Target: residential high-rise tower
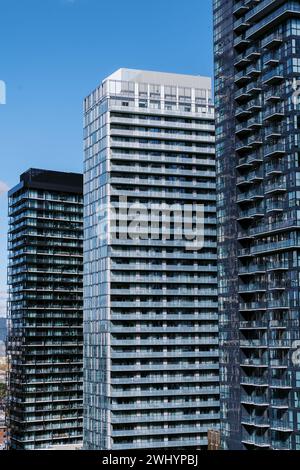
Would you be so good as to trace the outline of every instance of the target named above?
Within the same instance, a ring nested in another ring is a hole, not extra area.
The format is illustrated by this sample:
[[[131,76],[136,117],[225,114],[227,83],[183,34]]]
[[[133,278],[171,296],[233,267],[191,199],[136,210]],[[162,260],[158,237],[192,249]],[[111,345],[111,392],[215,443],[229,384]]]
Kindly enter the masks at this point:
[[[299,369],[300,309],[299,287],[300,279],[300,214],[299,129],[300,29],[300,2],[279,0],[214,0],[216,144],[218,209],[220,334],[221,352],[220,362],[222,443],[226,449],[300,449],[300,373]]]
[[[20,176],[20,183],[9,191],[9,232],[8,236],[9,250],[8,282],[9,286],[9,309],[8,353],[9,363],[8,388],[8,422],[12,449],[34,449],[49,448],[53,446],[78,445],[82,440],[82,331],[83,221],[83,184],[82,175],[44,170],[31,169]]]
[[[219,426],[217,279],[216,252],[216,221],[214,112],[211,100],[211,82],[209,78],[125,69],[120,69],[105,80],[85,101],[85,169],[84,192],[85,203],[84,296],[84,445],[86,449],[187,448],[207,448],[207,430]],[[198,206],[202,216],[199,245],[191,237],[196,216],[190,208]],[[183,224],[187,231],[180,237]]]

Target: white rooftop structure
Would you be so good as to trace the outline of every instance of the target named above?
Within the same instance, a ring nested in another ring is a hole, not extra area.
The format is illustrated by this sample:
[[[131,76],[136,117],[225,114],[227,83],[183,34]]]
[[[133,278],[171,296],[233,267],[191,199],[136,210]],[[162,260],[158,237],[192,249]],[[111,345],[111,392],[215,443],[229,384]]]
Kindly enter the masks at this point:
[[[167,73],[163,72],[139,70],[135,69],[120,68],[104,80],[129,81],[137,83],[145,83],[170,86],[180,86],[190,88],[194,88],[207,89],[211,90],[212,86],[212,82],[210,77],[198,76],[181,74]]]

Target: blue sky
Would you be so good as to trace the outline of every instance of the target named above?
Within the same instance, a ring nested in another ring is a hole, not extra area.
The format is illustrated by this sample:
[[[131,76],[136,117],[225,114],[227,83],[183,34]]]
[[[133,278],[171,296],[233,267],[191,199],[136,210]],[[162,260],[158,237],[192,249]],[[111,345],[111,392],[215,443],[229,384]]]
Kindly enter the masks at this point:
[[[82,171],[82,99],[106,76],[121,67],[135,68],[204,75],[212,75],[212,0],[1,0],[0,9],[1,18],[0,39],[1,48],[0,63],[0,79],[7,83],[7,104],[0,107],[0,154],[1,158],[0,191],[0,301],[0,316],[3,311],[3,299],[6,286],[6,263],[7,199],[4,190],[16,184],[20,173],[32,167],[69,171]]]

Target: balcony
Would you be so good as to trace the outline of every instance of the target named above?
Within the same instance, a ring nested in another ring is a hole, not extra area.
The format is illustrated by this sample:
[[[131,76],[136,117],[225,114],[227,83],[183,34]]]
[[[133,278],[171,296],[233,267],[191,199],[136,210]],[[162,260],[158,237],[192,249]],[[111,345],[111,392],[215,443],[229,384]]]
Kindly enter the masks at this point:
[[[241,169],[251,168],[254,163],[260,163],[264,160],[263,159],[262,153],[253,153],[246,156],[239,158],[238,163],[236,168],[240,170]]]
[[[247,284],[240,284],[239,286],[239,290],[238,290],[240,294],[244,293],[248,293],[265,292],[266,290],[266,285],[263,283],[251,283]]]
[[[270,163],[266,165],[265,170],[265,175],[268,176],[277,175],[281,175],[283,172],[285,168],[284,169],[284,165],[282,161],[275,163],[274,164]]]
[[[263,114],[263,119],[264,121],[269,120],[269,121],[274,120],[279,120],[283,118],[285,114],[283,105],[278,105],[268,108]]]
[[[247,75],[246,71],[241,71],[235,74],[235,78],[234,80],[236,84],[237,85],[239,86],[248,83],[250,81],[250,77],[248,76]]]
[[[258,182],[263,180],[263,176],[262,171],[255,171],[248,173],[249,174],[243,176],[239,176],[237,179],[237,186],[246,185],[247,185]]]
[[[272,86],[277,84],[283,81],[284,78],[283,69],[282,67],[278,67],[276,68],[271,70],[267,73],[263,75],[262,79],[264,84],[267,85]]]
[[[244,193],[238,194],[237,198],[237,202],[249,202],[265,198],[262,190],[261,188],[256,191],[248,191]]]
[[[234,39],[234,48],[238,49],[236,50],[241,50],[245,48],[250,44],[250,40],[246,38],[245,33],[241,35],[240,35]]]
[[[248,426],[252,426],[262,428],[268,428],[271,426],[270,425],[266,417],[250,416],[245,416],[241,418],[241,423],[244,425]]]
[[[272,101],[279,101],[283,99],[283,95],[284,91],[282,87],[280,86],[276,86],[278,87],[273,87],[266,91],[265,92],[264,96],[265,102]]]
[[[283,212],[284,208],[284,201],[282,200],[273,201],[267,200],[266,203],[266,211],[267,213],[274,212]]]
[[[269,35],[265,38],[262,41],[262,45],[261,43],[262,48],[272,49],[272,48],[280,46],[283,42],[283,38],[282,34],[276,32]]]
[[[250,264],[242,266],[240,266],[239,270],[239,274],[240,276],[244,275],[261,274],[265,274],[266,270],[266,265],[261,265],[253,263],[250,263]]]
[[[248,445],[261,448],[266,448],[264,449],[270,448],[270,443],[269,445],[268,440],[267,436],[266,438],[255,435],[251,436],[245,437],[242,438],[242,442],[246,445]]]
[[[240,0],[234,4],[233,9],[233,14],[236,15],[240,15],[245,13],[249,10],[249,6],[245,5],[245,1],[244,0]]]
[[[248,144],[252,146],[250,147],[257,147],[263,144],[263,136],[260,134],[258,133],[248,138]]]
[[[265,340],[261,340],[255,339],[257,340],[252,340],[248,339],[250,340],[241,340],[240,343],[240,348],[245,349],[267,349],[268,347],[267,342],[266,344]]]
[[[254,77],[258,77],[260,75],[261,71],[261,69],[259,65],[257,64],[255,64],[248,67],[246,71],[248,76],[252,78]]]
[[[250,395],[242,394],[241,399],[241,403],[244,404],[262,407],[268,407],[269,405],[269,400],[264,396]]]
[[[277,142],[276,144],[272,145],[266,145],[264,148],[264,155],[267,159],[268,156],[269,158],[274,157],[280,157],[286,154],[285,145],[285,143],[283,142]]]
[[[269,183],[265,185],[265,194],[281,193],[286,192],[287,188],[286,181],[281,179],[278,179],[278,180],[272,183]]]
[[[256,200],[263,199],[264,197],[264,195],[262,190],[261,188],[254,191],[248,191],[237,195],[237,202],[239,203],[250,202]]]
[[[238,124],[237,123],[235,130],[236,135],[239,136],[247,135],[247,134],[251,133],[251,131],[248,127],[248,122],[243,122]]]
[[[288,423],[290,422],[282,420],[277,420],[279,421],[271,421],[271,426],[270,426],[272,430],[283,432],[287,432],[289,433],[293,432],[293,426]]]
[[[238,152],[246,152],[251,150],[251,145],[249,144],[249,140],[245,139],[246,140],[241,140],[237,143],[236,150]]]
[[[256,218],[259,218],[264,216],[264,212],[262,208],[258,207],[255,207],[250,209],[242,211],[239,212],[238,219],[236,219],[240,222],[246,220],[252,220]]]
[[[269,340],[269,348],[272,349],[291,349],[291,341],[289,340],[284,339],[282,340]]]
[[[292,389],[292,387],[290,379],[288,378],[281,379],[271,378],[270,381],[270,388],[283,389],[288,389],[286,390]],[[282,405],[282,400],[277,400],[277,404],[281,403]]]
[[[269,52],[263,59],[263,66],[265,67],[269,67],[276,66],[279,64],[280,60],[280,54],[277,52]]]
[[[281,137],[282,136],[283,128],[281,125],[274,126],[270,125],[272,126],[267,126],[265,129],[265,138],[268,139],[277,139]]]
[[[248,125],[249,129],[254,130],[256,130],[262,127],[262,124],[261,113],[257,114],[255,116],[248,120]]]
[[[256,99],[254,99],[248,102],[247,104],[249,111],[254,112],[260,110],[262,107],[262,102],[260,98]]]
[[[255,302],[241,302],[239,308],[240,311],[253,311],[257,310],[262,311],[266,310],[267,307],[266,302],[262,301],[261,302],[257,302],[253,301]]]
[[[268,388],[268,380],[262,377],[258,377],[254,376],[252,377],[246,376],[241,378],[241,385],[257,387],[262,388],[260,387]]]

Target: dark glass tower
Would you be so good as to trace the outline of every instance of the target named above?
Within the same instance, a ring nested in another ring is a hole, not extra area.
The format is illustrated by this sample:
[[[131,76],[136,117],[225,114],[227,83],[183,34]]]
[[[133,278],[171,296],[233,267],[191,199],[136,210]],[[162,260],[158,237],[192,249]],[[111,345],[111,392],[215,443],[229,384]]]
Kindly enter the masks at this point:
[[[300,268],[300,227],[299,107],[296,90],[300,76],[300,2],[279,0],[214,0],[215,73],[216,77],[216,115],[218,195],[220,308],[222,440],[225,448],[236,449],[243,448],[300,449],[300,374],[296,353],[300,336],[300,301],[299,296]]]
[[[9,393],[8,420],[11,436],[11,449],[31,449],[48,448],[54,446],[78,444],[82,438],[82,314],[83,226],[83,186],[82,175],[78,174],[31,169],[20,176],[20,183],[9,192],[9,263],[8,272],[9,294],[9,330],[8,345],[9,367]]]

